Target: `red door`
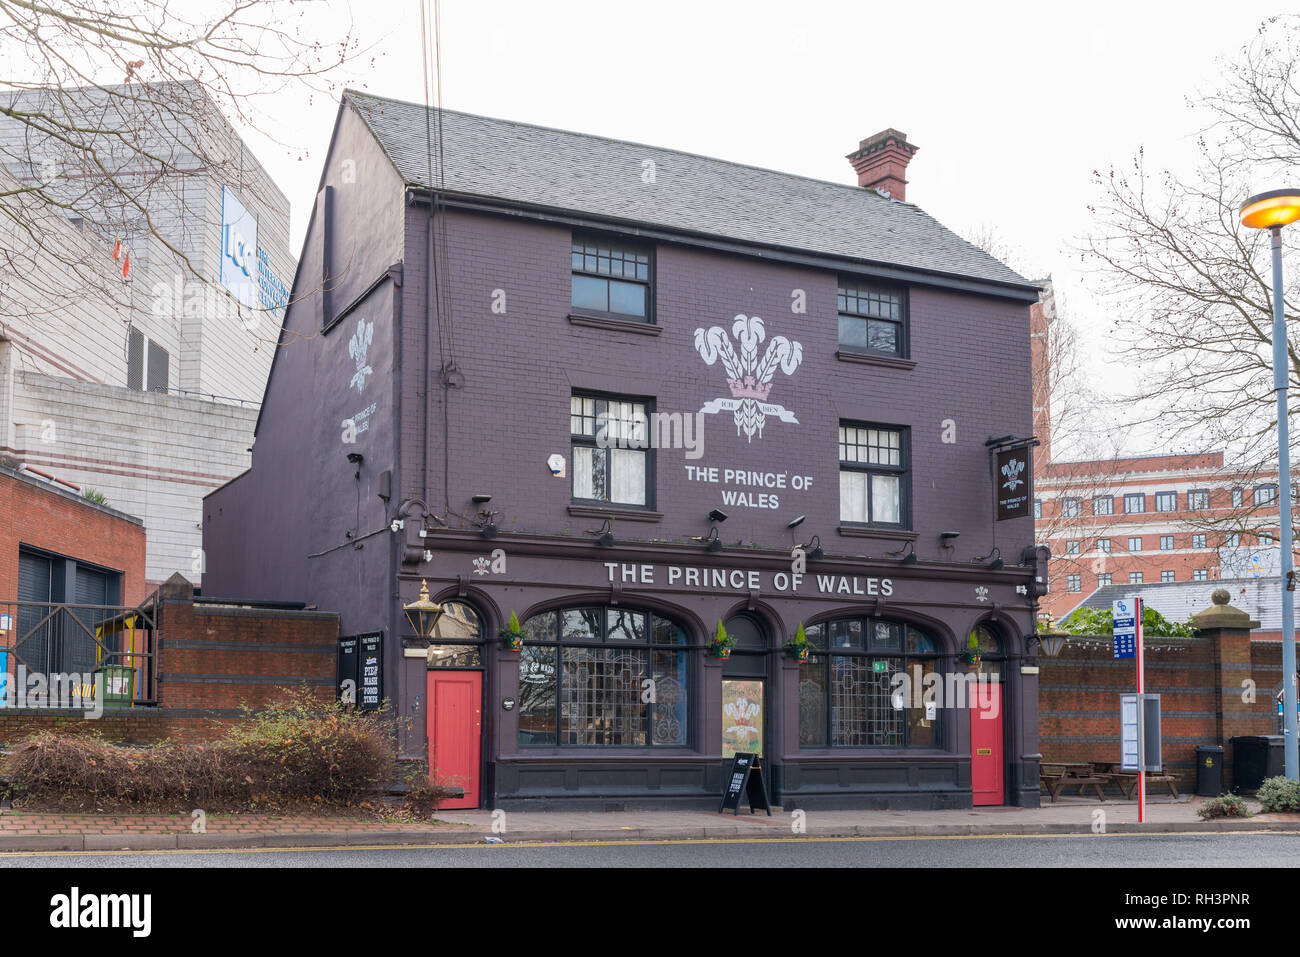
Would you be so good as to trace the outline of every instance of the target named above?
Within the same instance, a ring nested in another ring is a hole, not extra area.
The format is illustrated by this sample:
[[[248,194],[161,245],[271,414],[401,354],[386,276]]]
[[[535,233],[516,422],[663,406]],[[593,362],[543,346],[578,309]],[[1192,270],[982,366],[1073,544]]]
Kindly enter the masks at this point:
[[[1001,805],[1005,803],[1003,737],[1003,717],[1001,684],[980,681],[971,685],[969,690],[970,698],[971,779],[974,806]]]
[[[477,808],[479,804],[479,781],[481,726],[481,671],[428,671],[427,731],[429,744],[429,762],[431,782],[464,788],[464,797],[443,801],[439,807],[453,809]]]

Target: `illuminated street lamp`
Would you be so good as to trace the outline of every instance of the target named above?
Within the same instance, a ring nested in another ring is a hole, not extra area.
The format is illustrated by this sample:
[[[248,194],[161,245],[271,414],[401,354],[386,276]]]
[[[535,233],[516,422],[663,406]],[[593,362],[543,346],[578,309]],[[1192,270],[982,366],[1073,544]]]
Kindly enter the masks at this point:
[[[411,627],[421,639],[426,640],[431,638],[438,622],[444,611],[441,605],[431,601],[426,581],[422,581],[419,597],[417,601],[404,605],[404,612]]]
[[[1288,779],[1300,778],[1300,741],[1297,737],[1296,653],[1295,648],[1291,507],[1291,482],[1289,456],[1287,331],[1285,325],[1282,271],[1282,228],[1300,219],[1300,190],[1275,190],[1251,196],[1243,205],[1240,212],[1241,224],[1250,228],[1268,229],[1271,233],[1273,296],[1273,367],[1277,409],[1279,456],[1279,503],[1281,539],[1282,627],[1285,751],[1285,774]]]

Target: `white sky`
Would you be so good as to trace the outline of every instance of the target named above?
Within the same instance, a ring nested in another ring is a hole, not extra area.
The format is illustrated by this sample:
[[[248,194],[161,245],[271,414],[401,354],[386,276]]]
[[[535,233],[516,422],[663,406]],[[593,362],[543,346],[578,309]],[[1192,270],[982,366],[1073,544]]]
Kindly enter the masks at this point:
[[[1051,273],[1068,312],[1094,342],[1089,359],[1099,380],[1118,389],[1131,372],[1104,358],[1107,331],[1124,318],[1121,305],[1092,294],[1075,245],[1088,230],[1093,171],[1128,162],[1144,146],[1149,167],[1190,167],[1200,123],[1186,99],[1217,80],[1220,57],[1231,56],[1253,36],[1262,18],[1286,11],[1275,2],[1095,2],[1087,4],[920,2],[893,5],[857,3],[577,2],[494,2],[447,0],[442,4],[442,102],[450,108],[674,148],[833,181],[856,181],[846,156],[862,138],[889,126],[902,130],[919,149],[908,170],[908,198],[959,233],[990,227],[1019,254],[1031,279]],[[246,129],[244,135],[293,203],[293,251],[301,242],[338,101],[279,94],[258,104],[274,121],[279,146]],[[363,43],[372,45],[376,64],[341,80],[374,93],[414,101],[423,100],[418,0],[353,2],[352,13]]]

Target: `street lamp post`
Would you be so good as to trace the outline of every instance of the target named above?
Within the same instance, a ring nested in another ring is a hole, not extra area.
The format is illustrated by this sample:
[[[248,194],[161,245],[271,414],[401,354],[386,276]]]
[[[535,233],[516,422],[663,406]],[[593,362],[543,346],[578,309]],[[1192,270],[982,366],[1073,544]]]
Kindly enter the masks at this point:
[[[1282,228],[1300,218],[1300,190],[1275,190],[1251,196],[1242,206],[1240,216],[1242,224],[1251,228],[1267,228],[1271,233],[1273,300],[1273,367],[1277,409],[1279,453],[1279,496],[1282,597],[1283,702],[1285,741],[1285,774],[1288,779],[1300,778],[1300,740],[1297,736],[1297,715],[1296,660],[1292,579],[1291,479],[1289,457],[1288,400],[1289,365],[1288,360],[1288,338],[1285,324],[1282,271]]]

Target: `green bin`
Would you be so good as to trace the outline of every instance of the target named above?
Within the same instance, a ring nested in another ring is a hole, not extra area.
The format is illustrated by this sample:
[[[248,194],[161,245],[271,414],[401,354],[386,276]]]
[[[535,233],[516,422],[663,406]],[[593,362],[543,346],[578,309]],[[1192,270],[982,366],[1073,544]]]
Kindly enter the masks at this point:
[[[103,675],[102,683],[103,693],[102,707],[106,709],[128,708],[132,706],[134,698],[135,667],[123,665],[106,665],[94,670],[94,676]],[[97,676],[95,682],[96,694],[102,684]]]

